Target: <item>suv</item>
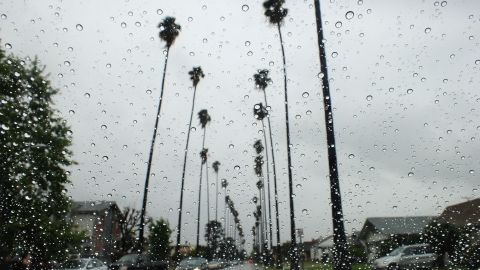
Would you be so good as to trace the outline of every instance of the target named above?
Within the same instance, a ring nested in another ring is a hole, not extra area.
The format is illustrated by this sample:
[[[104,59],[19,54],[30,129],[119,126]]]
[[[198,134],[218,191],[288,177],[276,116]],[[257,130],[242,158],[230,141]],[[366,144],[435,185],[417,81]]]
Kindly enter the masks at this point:
[[[123,256],[117,261],[111,264],[109,268],[111,270],[168,270],[168,263],[161,261],[156,261],[152,260],[150,256],[145,254],[128,254]]]
[[[410,245],[402,246],[394,250],[386,256],[376,259],[373,263],[373,269],[408,269],[431,268],[435,263],[437,259],[437,255],[433,252],[429,245],[425,244],[418,244],[416,245]]]

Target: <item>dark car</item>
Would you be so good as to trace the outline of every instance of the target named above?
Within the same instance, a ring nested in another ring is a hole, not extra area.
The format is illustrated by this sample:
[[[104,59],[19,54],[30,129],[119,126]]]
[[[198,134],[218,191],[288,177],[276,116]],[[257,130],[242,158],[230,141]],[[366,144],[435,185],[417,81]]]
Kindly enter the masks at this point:
[[[152,259],[149,255],[143,254],[127,254],[122,257],[117,261],[111,264],[109,268],[111,270],[168,270],[168,263],[161,261],[156,261]]]

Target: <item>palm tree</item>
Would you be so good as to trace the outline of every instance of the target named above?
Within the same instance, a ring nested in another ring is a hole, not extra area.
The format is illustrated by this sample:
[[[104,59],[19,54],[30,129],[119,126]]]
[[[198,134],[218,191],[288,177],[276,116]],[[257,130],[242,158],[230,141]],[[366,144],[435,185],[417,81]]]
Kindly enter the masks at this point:
[[[216,195],[215,212],[215,220],[218,221],[218,194],[219,196],[218,187],[218,175],[220,163],[219,161],[216,161],[212,163],[212,168],[213,168],[216,175],[216,182],[215,186],[216,190]]]
[[[199,111],[198,116],[200,123],[201,126],[204,132],[203,134],[202,149],[204,148],[205,144],[206,132],[206,128],[207,124],[211,121],[211,118],[206,109],[203,109]],[[209,195],[209,188],[208,167],[208,163],[205,163],[206,169],[206,176],[207,184],[206,182],[207,188],[207,216],[209,222],[210,220],[210,216]],[[200,176],[200,183],[202,180],[202,173]],[[203,167],[203,162],[202,165]]]
[[[264,69],[265,70],[258,70],[258,74],[254,74],[254,79],[256,87],[263,92],[266,112],[266,115],[264,112],[260,112],[259,117],[263,116],[267,118],[268,127],[271,150],[272,162],[274,189],[275,212],[276,226],[276,237],[277,259],[281,259],[278,256],[281,256],[280,233],[279,210],[278,200],[277,179],[275,157],[274,145],[273,141],[271,125],[271,119],[267,108],[269,108],[268,105],[266,91],[266,87],[270,84],[272,80],[268,77],[269,71]],[[278,262],[277,267],[282,267]],[[267,162],[267,169],[269,166],[268,161]],[[266,146],[267,148],[267,144],[265,141]],[[269,157],[266,155],[267,159]],[[263,126],[263,120],[262,123]]]
[[[257,103],[259,104],[254,105],[254,116],[256,119],[261,121],[264,140],[265,146],[265,153],[267,181],[267,193],[268,195],[266,199],[268,200],[268,223],[269,227],[268,232],[269,236],[269,240],[268,242],[270,251],[272,248],[272,244],[273,240],[272,231],[271,199],[270,194],[271,194],[270,185],[270,173],[269,168],[270,166],[268,152],[268,144],[266,135],[265,128],[264,118],[268,116],[268,110],[264,107],[262,103]]]
[[[260,214],[261,212],[260,219],[260,232],[261,230],[260,237],[261,248],[262,254],[264,251],[265,238],[264,215],[261,209],[265,209],[264,206],[264,200],[265,200],[263,192],[264,185],[263,182],[263,156],[259,155],[263,152],[264,148],[261,142],[261,140],[257,140],[253,146],[255,150],[258,155],[254,158],[254,170],[259,179],[256,184],[257,188],[259,191],[259,198]]]
[[[182,174],[180,194],[179,211],[178,221],[177,228],[177,235],[175,251],[175,255],[179,258],[179,252],[181,241],[182,212],[183,210],[183,199],[184,189],[185,175],[187,160],[189,141],[195,103],[196,92],[197,86],[201,78],[205,76],[201,68],[202,67],[195,67],[189,72],[190,78],[192,81],[194,90],[193,95],[192,105],[188,128],[187,133],[187,137],[186,144],[184,152],[184,158]]]
[[[161,29],[159,35],[160,39],[166,42],[166,54],[163,73],[160,95],[152,138],[147,166],[146,178],[145,180],[143,197],[140,220],[139,229],[139,248],[143,251],[144,234],[145,218],[147,203],[149,181],[154,149],[158,125],[159,121],[164,90],[164,86],[166,74],[169,51],[172,45],[179,34],[181,26],[175,23],[175,17],[167,17],[157,26]]]
[[[340,186],[339,182],[337,161],[335,144],[333,115],[332,110],[332,98],[330,94],[329,85],[328,72],[326,60],[325,46],[323,42],[323,30],[319,0],[314,0],[315,8],[317,30],[320,61],[321,73],[323,75],[322,79],[325,122],[327,138],[327,142],[329,166],[330,185],[333,228],[334,246],[335,244],[334,269],[337,270],[351,270],[351,264],[350,257],[348,253],[347,244],[343,219],[343,212],[341,200]]]
[[[225,198],[227,197],[227,193],[228,181],[226,179],[222,179],[221,181],[221,185],[224,190],[224,194]],[[226,205],[226,201],[225,200],[224,209],[224,233],[226,236],[227,227],[226,223],[227,215],[226,211],[227,211]]]
[[[296,238],[295,217],[293,197],[293,187],[292,170],[290,134],[288,106],[287,76],[286,69],[286,62],[285,53],[281,29],[281,24],[286,16],[287,16],[288,10],[283,7],[285,0],[268,0],[263,3],[265,10],[264,15],[268,18],[270,23],[277,26],[282,55],[283,64],[284,86],[285,110],[287,146],[287,152],[288,174],[289,182],[288,180],[289,190],[290,218],[291,227],[290,225],[291,249],[290,268],[293,270],[299,270]]]
[[[198,206],[197,226],[196,248],[195,250],[198,251],[199,246],[200,232],[200,224],[201,204],[201,197],[202,179],[203,165],[206,164],[207,161],[208,149],[205,148],[204,147],[200,153],[201,161],[200,179],[199,186],[198,199],[198,203],[197,208]]]

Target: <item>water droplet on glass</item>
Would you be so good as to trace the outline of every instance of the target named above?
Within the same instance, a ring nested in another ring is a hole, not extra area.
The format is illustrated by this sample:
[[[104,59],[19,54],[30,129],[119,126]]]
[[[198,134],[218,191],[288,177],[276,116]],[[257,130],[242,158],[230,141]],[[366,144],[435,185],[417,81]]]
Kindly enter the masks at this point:
[[[349,20],[353,18],[354,16],[354,12],[353,11],[349,11],[345,14],[345,18]]]
[[[474,174],[476,172],[474,170],[470,170],[469,172],[470,174]]]
[[[5,45],[5,48],[10,49],[12,48],[12,45],[9,43],[5,43],[4,47]]]
[[[447,1],[442,1],[440,5],[442,6],[440,7],[445,7],[447,5]]]
[[[428,28],[425,28],[424,32],[426,33],[430,33],[431,32],[431,28],[427,27]]]
[[[161,9],[157,9],[156,13],[159,15],[162,15],[163,14],[163,10]]]
[[[337,21],[335,24],[336,29],[337,28],[341,28],[342,26],[342,22],[341,21]]]
[[[249,6],[245,4],[246,5],[242,5],[242,11],[246,12],[247,11],[249,10]]]
[[[234,149],[234,145],[233,144],[229,144],[229,146],[227,146],[231,149]]]
[[[128,25],[124,22],[122,22],[121,25],[122,28],[126,28],[127,26]]]
[[[64,61],[64,65],[66,66],[70,66],[72,64],[68,61]]]
[[[239,165],[235,165],[234,168],[236,170],[240,170],[240,166]]]
[[[408,89],[407,92],[407,94],[409,94],[413,93],[413,89]]]
[[[352,159],[356,156],[353,154],[349,154],[348,158],[351,159]]]
[[[336,52],[332,52],[332,55],[331,53],[332,58],[336,58],[338,55],[338,53]]]
[[[307,98],[309,97],[309,93],[307,92],[303,92],[302,95],[302,97]]]
[[[101,125],[101,129],[106,130],[107,128],[107,126],[105,125]]]
[[[84,97],[89,98],[90,98],[90,94],[88,93],[84,93]]]
[[[414,173],[413,172],[409,172],[408,175],[408,177],[410,177],[414,176]]]
[[[4,20],[7,19],[7,15],[6,14],[2,14],[1,13],[0,18]]]
[[[82,31],[83,30],[83,26],[81,24],[77,24],[76,27],[76,28],[78,31]]]
[[[373,98],[373,96],[371,95],[367,95],[366,98],[367,101],[371,101]]]
[[[103,161],[108,161],[109,159],[109,157],[108,156],[104,156],[102,157]]]

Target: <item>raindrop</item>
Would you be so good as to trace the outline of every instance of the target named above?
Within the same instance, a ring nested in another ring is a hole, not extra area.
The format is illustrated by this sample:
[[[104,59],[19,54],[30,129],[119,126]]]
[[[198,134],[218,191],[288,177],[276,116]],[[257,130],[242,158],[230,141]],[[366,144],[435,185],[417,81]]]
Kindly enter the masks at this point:
[[[89,98],[90,98],[90,94],[88,93],[84,93],[84,97]]]
[[[72,64],[68,61],[64,61],[64,65],[66,66],[70,66]]]
[[[353,18],[354,16],[354,12],[353,11],[349,11],[345,14],[345,18],[349,20]]]
[[[121,25],[122,28],[126,28],[127,26],[128,25],[124,22],[122,22]]]
[[[470,170],[469,172],[470,174],[474,174],[476,172],[474,170]]]
[[[302,95],[303,98],[308,98],[309,97],[309,93],[307,92],[303,92]]]
[[[348,158],[351,159],[352,159],[356,156],[353,154],[349,154]]]
[[[247,54],[247,56],[252,56],[253,54],[253,52],[252,51],[248,51]]]
[[[245,41],[245,45],[246,47],[250,46],[251,42],[249,41]]]
[[[480,59],[476,59],[478,60],[475,60],[475,64],[478,65],[480,65]]]
[[[240,166],[239,165],[235,165],[234,168],[236,170],[240,170]]]
[[[409,94],[413,93],[413,89],[408,89],[407,92],[407,94]]]
[[[12,45],[9,43],[5,43],[4,47],[5,45],[5,48],[10,49],[12,48]]]
[[[158,15],[162,15],[163,14],[163,10],[161,9],[157,9],[157,11],[156,11]]]
[[[111,192],[110,194],[109,192],[107,195],[108,198],[111,198],[112,196]]]
[[[408,175],[408,177],[410,177],[414,176],[414,173],[413,172],[409,172]]]
[[[109,157],[108,156],[104,156],[102,157],[103,161],[108,161],[109,159]]]
[[[441,3],[441,7],[445,7],[447,5],[447,1],[442,1]]]
[[[25,198],[27,200],[31,200],[32,198],[30,196],[26,195]]]
[[[229,144],[229,146],[227,146],[231,149],[234,149],[234,145],[233,144]]]
[[[336,52],[332,52],[332,55],[331,53],[332,58],[336,58],[338,55],[338,53]]]
[[[373,98],[373,96],[371,95],[367,95],[366,98],[367,101],[371,101]]]
[[[311,115],[312,113],[312,111],[311,110],[307,110],[306,113],[306,115]]]
[[[247,11],[249,10],[249,6],[245,4],[246,5],[242,5],[242,11],[246,12]]]
[[[101,129],[106,130],[107,128],[107,126],[105,125],[101,125]]]
[[[426,33],[430,33],[431,32],[431,28],[427,27],[428,28],[425,28],[424,32]]]
[[[5,14],[1,14],[0,17],[1,19],[5,20],[7,17],[7,15]]]
[[[83,26],[81,24],[77,24],[76,27],[77,30],[79,31],[83,31]]]
[[[337,21],[335,24],[336,29],[337,28],[341,28],[342,26],[342,22],[341,21]]]
[[[308,209],[303,209],[302,212],[304,214],[308,214]]]
[[[111,68],[111,64],[109,63],[107,63],[106,66],[106,68]]]
[[[146,91],[147,94],[151,94],[152,92],[153,91],[149,89],[147,90]]]
[[[75,113],[75,111],[73,110],[69,110],[69,114],[72,115],[76,114]]]

